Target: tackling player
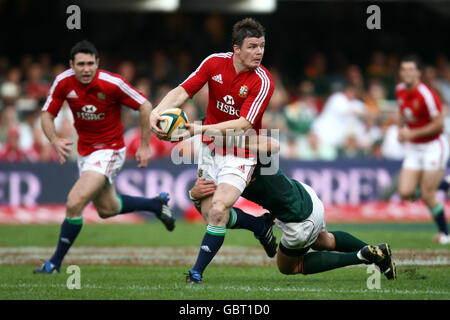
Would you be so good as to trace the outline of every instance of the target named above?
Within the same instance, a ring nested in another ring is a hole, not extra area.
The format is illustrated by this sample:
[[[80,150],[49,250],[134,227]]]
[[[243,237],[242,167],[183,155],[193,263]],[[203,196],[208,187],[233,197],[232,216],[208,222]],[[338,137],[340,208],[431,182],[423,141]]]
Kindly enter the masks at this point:
[[[401,123],[398,135],[398,140],[405,143],[405,156],[400,173],[398,185],[398,193],[404,199],[413,199],[417,186],[420,186],[421,197],[429,209],[440,231],[433,240],[438,243],[445,244],[450,242],[443,204],[438,202],[436,198],[436,191],[442,179],[449,156],[448,140],[443,133],[444,119],[440,102],[437,94],[420,80],[421,75],[419,61],[414,57],[407,57],[401,60],[400,69],[400,77],[402,82],[396,86],[396,97],[398,102],[401,118]]]
[[[202,273],[221,247],[223,243],[230,210],[245,188],[256,164],[256,157],[244,151],[241,156],[235,156],[241,152],[235,147],[228,149],[219,147],[204,133],[215,132],[225,135],[228,130],[244,132],[252,128],[259,131],[263,114],[274,91],[274,82],[270,73],[261,64],[265,46],[265,31],[261,24],[249,17],[236,23],[233,27],[232,41],[233,45],[233,52],[213,54],[207,57],[193,73],[180,85],[169,92],[151,114],[151,128],[159,138],[167,139],[167,135],[158,127],[161,112],[169,108],[181,107],[188,99],[192,97],[208,82],[209,97],[205,125],[188,124],[184,138],[202,132],[202,148],[198,166],[199,175],[208,177],[217,183],[217,189],[213,194],[202,200],[201,211],[208,225],[201,246],[196,263],[187,276],[187,282],[201,282]],[[276,243],[272,233],[272,222],[258,219],[246,214],[238,214],[237,219],[256,235],[270,256],[274,256],[276,252]]]
[[[62,224],[59,239],[55,253],[50,259],[34,270],[34,273],[54,273],[59,272],[63,259],[78,235],[82,227],[82,213],[87,204],[92,201],[100,217],[105,218],[138,210],[153,211],[170,232],[174,227],[174,219],[167,205],[169,200],[167,192],[151,199],[116,194],[114,180],[124,163],[126,150],[123,138],[123,126],[121,120],[121,106],[125,105],[139,112],[139,119],[142,132],[141,144],[136,153],[136,159],[140,168],[146,167],[150,159],[149,143],[150,131],[149,118],[152,106],[148,100],[120,76],[103,70],[98,69],[99,63],[98,53],[94,45],[87,41],[81,41],[73,47],[70,54],[70,68],[57,76],[50,90],[41,118],[43,131],[57,152],[59,163],[64,164],[71,151],[72,142],[57,136],[54,121],[64,101],[68,103],[74,117],[74,123],[78,136],[78,166],[80,175],[68,195],[66,205],[66,218]]]
[[[258,164],[252,176],[251,181],[242,194],[243,197],[269,210],[283,233],[277,253],[277,263],[279,271],[284,274],[312,274],[326,271],[350,265],[375,263],[388,279],[396,279],[396,267],[391,255],[390,246],[386,243],[375,246],[370,245],[343,231],[327,232],[324,214],[324,205],[311,187],[288,177],[280,169],[275,175],[260,175],[261,166]],[[215,182],[204,179],[198,179],[190,191],[190,196],[198,210],[200,210],[200,200],[211,195],[216,189]],[[241,228],[233,217],[239,209],[233,207],[230,211],[230,218],[226,228]],[[319,251],[339,251],[337,252],[308,252],[310,248]],[[271,145],[277,145],[274,140]]]

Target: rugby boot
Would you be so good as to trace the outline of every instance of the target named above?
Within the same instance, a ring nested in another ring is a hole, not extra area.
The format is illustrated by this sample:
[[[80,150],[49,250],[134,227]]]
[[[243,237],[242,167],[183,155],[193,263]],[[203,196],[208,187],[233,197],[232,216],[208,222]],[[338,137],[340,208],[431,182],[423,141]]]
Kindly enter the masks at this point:
[[[433,238],[433,242],[439,244],[450,244],[450,235],[446,235],[445,233],[441,232],[440,232]]]
[[[388,280],[395,280],[397,276],[396,271],[396,267],[394,262],[392,258],[392,253],[389,244],[385,243],[381,244],[380,243],[377,247],[381,250],[384,256],[382,260],[375,264],[379,267],[381,272],[385,275]]]
[[[264,221],[265,225],[265,229],[262,235],[258,236],[256,236],[259,241],[262,245],[268,257],[272,258],[276,255],[277,249],[277,245],[275,236],[273,234],[273,230],[274,220],[273,216],[269,213],[265,213],[262,217]]]
[[[358,251],[357,255],[359,259],[364,261],[366,264],[370,264],[374,263],[377,264],[381,262],[385,257],[382,251],[378,246],[367,245]]]
[[[53,274],[58,273],[60,272],[60,268],[57,268],[56,265],[49,261],[45,261],[41,266],[35,268],[33,272],[33,273],[38,274],[38,273],[45,274]]]
[[[202,282],[202,276],[201,274],[197,272],[193,272],[191,269],[186,275],[186,283],[195,284],[201,284]]]
[[[172,213],[168,205],[169,198],[169,194],[165,192],[162,192],[155,198],[161,202],[162,206],[161,212],[156,214],[158,218],[162,221],[168,231],[173,231],[175,227],[175,218],[173,218]]]

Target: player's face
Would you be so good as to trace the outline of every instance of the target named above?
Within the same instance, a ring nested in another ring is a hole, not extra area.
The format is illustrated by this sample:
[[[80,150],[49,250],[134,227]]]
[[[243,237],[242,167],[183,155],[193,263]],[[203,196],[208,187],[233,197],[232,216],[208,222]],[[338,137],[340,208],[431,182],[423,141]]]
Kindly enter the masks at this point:
[[[408,86],[414,86],[420,79],[420,72],[415,63],[413,62],[402,62],[400,66],[400,75],[401,81],[405,83]]]
[[[74,70],[76,78],[83,84],[89,84],[93,79],[95,77],[96,71],[98,67],[99,59],[95,59],[95,55],[86,53],[78,53],[74,56],[74,60],[70,60],[70,67]]]
[[[264,54],[265,44],[265,37],[258,38],[254,37],[249,37],[245,38],[241,46],[239,47],[235,45],[234,48],[235,53],[239,58],[244,67],[250,69],[254,69],[258,67],[261,63]]]

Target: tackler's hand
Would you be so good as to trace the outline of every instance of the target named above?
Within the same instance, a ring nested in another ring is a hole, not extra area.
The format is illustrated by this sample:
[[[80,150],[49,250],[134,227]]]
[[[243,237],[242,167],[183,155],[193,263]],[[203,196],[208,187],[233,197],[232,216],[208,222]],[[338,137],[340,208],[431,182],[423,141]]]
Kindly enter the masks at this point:
[[[216,189],[216,186],[214,182],[215,181],[207,180],[204,178],[200,178],[202,179],[197,179],[197,180],[193,187],[190,191],[190,196],[194,199],[198,200],[213,195]]]

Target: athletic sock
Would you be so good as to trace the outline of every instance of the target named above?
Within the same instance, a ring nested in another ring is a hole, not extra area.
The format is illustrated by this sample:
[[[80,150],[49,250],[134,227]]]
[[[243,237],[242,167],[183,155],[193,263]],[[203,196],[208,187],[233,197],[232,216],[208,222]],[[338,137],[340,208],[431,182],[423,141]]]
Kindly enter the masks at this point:
[[[162,209],[162,205],[160,201],[156,198],[135,197],[126,195],[117,195],[120,205],[120,209],[118,214],[124,214],[132,212],[139,210],[151,211],[155,213],[156,215],[160,215]]]
[[[66,218],[63,222],[61,228],[60,235],[57,247],[54,255],[50,258],[50,262],[56,265],[57,269],[60,267],[65,256],[78,235],[82,227],[82,216],[75,218]]]
[[[256,217],[245,212],[239,208],[233,207],[230,211],[230,216],[229,221],[226,228],[233,229],[246,229],[254,232],[255,236],[258,237],[264,233],[265,229],[265,225],[264,220],[260,217]]]
[[[448,192],[449,188],[450,188],[450,184],[445,180],[442,180],[442,181],[439,186],[438,189],[440,190],[444,190],[442,191]]]
[[[350,265],[362,264],[364,262],[360,260],[357,256],[357,252],[345,253],[340,253],[330,252],[324,251],[326,252],[311,252],[306,254],[304,258],[303,271],[304,274],[312,274],[326,271]]]
[[[336,246],[334,250],[332,251],[345,252],[354,252],[359,250],[368,244],[350,234],[346,232],[340,231],[333,231],[329,233],[333,234],[335,238]]]
[[[191,272],[196,273],[202,274],[204,270],[214,257],[219,250],[223,243],[226,231],[226,227],[220,227],[208,225],[207,230],[204,236],[196,262]]]
[[[448,235],[448,229],[445,217],[444,209],[441,203],[439,203],[433,208],[429,208],[430,211],[438,227],[439,231],[445,234],[446,235]]]
[[[420,187],[417,187],[415,190],[413,198],[414,201],[421,198],[421,192]]]

